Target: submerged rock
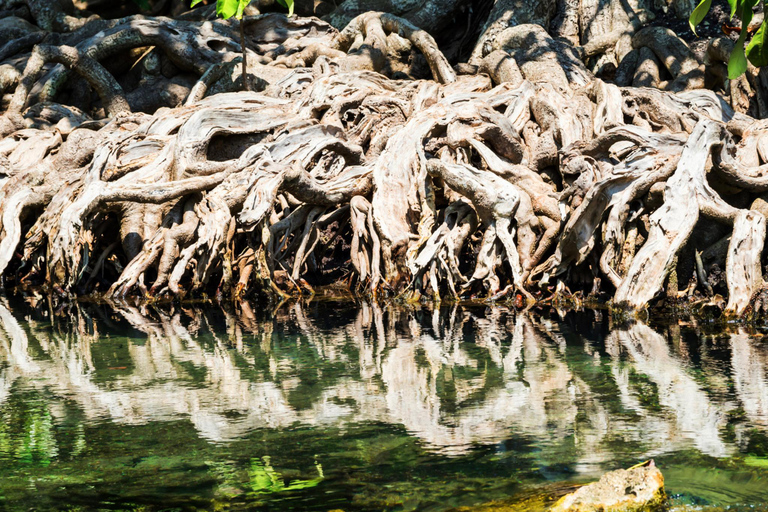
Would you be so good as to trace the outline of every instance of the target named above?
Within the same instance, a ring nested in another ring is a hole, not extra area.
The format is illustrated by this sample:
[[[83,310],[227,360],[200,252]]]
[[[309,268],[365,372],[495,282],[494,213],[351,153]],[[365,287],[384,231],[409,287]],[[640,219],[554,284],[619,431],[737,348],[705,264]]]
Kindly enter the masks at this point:
[[[659,512],[666,509],[666,496],[664,490],[664,480],[662,474],[652,460],[643,465],[626,470],[622,469],[610,472],[602,476],[599,481],[580,488],[576,491],[563,497],[551,508],[549,512]]]

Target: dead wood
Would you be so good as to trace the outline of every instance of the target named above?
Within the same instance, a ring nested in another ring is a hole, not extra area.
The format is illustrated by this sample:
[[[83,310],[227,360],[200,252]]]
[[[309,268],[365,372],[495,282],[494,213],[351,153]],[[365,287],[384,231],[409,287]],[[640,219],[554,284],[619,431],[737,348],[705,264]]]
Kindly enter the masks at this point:
[[[626,308],[641,309],[668,291],[702,297],[728,293],[727,314],[741,315],[764,286],[761,263],[767,225],[758,199],[768,188],[768,125],[734,109],[733,95],[705,89],[703,64],[683,40],[663,27],[645,27],[653,8],[645,1],[493,1],[465,53],[469,63],[449,62],[431,32],[451,24],[456,12],[472,12],[463,1],[434,0],[421,7],[393,0],[379,2],[388,12],[372,12],[344,1],[326,17],[340,30],[318,19],[253,13],[242,21],[247,57],[243,60],[238,27],[198,10],[177,19],[136,15],[111,21],[28,0],[24,11],[29,20],[0,23],[0,33],[13,33],[22,43],[0,47],[0,133],[0,271],[7,283],[45,285],[62,294],[103,293],[109,296],[211,294],[241,299],[252,294],[311,294],[317,285],[345,282],[357,293],[375,296],[516,298],[519,304],[577,291],[601,294]],[[693,247],[698,286],[664,286],[699,228],[717,222],[718,251]],[[723,283],[706,277],[713,264],[725,269]],[[707,58],[722,60],[722,43],[712,42]],[[245,77],[253,90],[238,93]]]

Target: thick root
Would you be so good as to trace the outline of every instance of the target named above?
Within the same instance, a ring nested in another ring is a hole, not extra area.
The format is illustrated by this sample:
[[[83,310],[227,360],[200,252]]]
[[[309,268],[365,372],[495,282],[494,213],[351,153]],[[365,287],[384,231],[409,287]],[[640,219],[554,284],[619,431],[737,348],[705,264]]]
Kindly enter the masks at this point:
[[[760,264],[767,226],[758,200],[768,188],[768,138],[765,124],[735,110],[717,93],[704,89],[702,64],[680,38],[659,27],[641,28],[647,17],[645,1],[615,2],[570,2],[524,3],[516,12],[498,11],[510,2],[498,1],[468,63],[452,67],[433,37],[412,23],[417,14],[361,13],[339,31],[317,19],[290,19],[276,15],[245,17],[242,26],[246,41],[244,71],[238,33],[227,23],[136,16],[119,20],[75,20],[29,6],[35,19],[61,34],[34,48],[25,65],[0,64],[0,88],[5,95],[0,144],[0,273],[16,284],[43,284],[63,294],[105,292],[108,296],[209,294],[241,300],[252,294],[312,294],[318,285],[346,283],[358,294],[435,298],[470,296],[498,300],[514,294],[518,304],[565,293],[601,295],[632,309],[644,308],[666,290],[674,298],[728,293],[727,314],[742,315],[764,286]],[[166,102],[138,101],[154,84],[165,84]],[[557,12],[557,40],[545,30]],[[234,92],[245,79],[258,91]],[[714,56],[723,44],[711,44],[707,51]],[[36,33],[19,27],[22,38]]]

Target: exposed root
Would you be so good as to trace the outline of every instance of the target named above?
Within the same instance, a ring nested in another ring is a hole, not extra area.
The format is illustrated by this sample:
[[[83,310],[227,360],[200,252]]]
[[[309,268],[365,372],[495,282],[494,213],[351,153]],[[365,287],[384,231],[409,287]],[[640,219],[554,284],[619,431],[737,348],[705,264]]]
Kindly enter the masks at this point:
[[[5,95],[0,144],[0,273],[15,284],[43,284],[62,294],[103,292],[109,297],[208,294],[242,300],[253,294],[312,294],[318,285],[346,282],[357,293],[374,296],[515,298],[518,307],[555,292],[553,301],[593,294],[637,310],[666,292],[675,300],[728,293],[727,314],[742,315],[764,287],[761,262],[766,226],[760,196],[768,189],[768,125],[742,113],[741,103],[705,89],[703,65],[682,40],[662,27],[641,28],[649,16],[639,0],[628,4],[565,1],[527,2],[517,11],[499,11],[507,1],[497,1],[468,62],[453,68],[433,37],[409,21],[424,14],[367,12],[354,17],[340,32],[320,20],[267,15],[248,16],[241,23],[247,44],[244,71],[238,31],[230,23],[135,16],[119,20],[77,19],[29,0],[30,16],[56,35],[43,37],[27,59],[0,63],[0,91]],[[166,88],[160,101],[140,101],[154,86]],[[38,33],[23,24],[9,28],[24,38]],[[725,43],[711,43],[708,58],[720,58]],[[553,17],[559,39],[546,32]],[[246,77],[253,91],[237,91]],[[21,51],[5,45],[0,53]]]

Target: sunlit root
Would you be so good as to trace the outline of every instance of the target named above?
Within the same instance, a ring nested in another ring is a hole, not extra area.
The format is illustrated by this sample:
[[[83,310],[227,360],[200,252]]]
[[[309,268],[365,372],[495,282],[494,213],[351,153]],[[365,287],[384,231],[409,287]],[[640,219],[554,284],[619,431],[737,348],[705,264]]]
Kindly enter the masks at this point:
[[[381,281],[381,243],[374,225],[370,202],[361,196],[355,196],[350,201],[350,210],[352,229],[353,230],[350,253],[351,262],[357,272],[360,283],[367,286],[371,293],[375,294]]]
[[[721,219],[733,218],[737,211],[719,198],[706,181],[706,166],[710,151],[721,135],[722,128],[710,121],[699,121],[685,146],[675,173],[667,181],[664,205],[650,217],[651,226],[647,240],[637,253],[626,275],[617,288],[615,302],[636,308],[645,306],[662,288],[664,280],[670,271],[675,255],[688,238],[699,217],[700,212]],[[742,297],[732,297],[733,308],[742,301]],[[743,236],[739,233],[732,241]],[[761,222],[756,227],[759,233]],[[763,238],[765,228],[762,222]],[[742,221],[738,225],[748,224]]]
[[[323,286],[347,286],[357,295],[408,299],[515,298],[517,307],[535,299],[597,297],[629,309],[645,308],[665,292],[672,302],[728,295],[726,314],[742,316],[764,288],[761,263],[767,222],[758,200],[768,189],[768,125],[733,109],[721,92],[703,89],[703,67],[683,40],[661,27],[642,28],[651,15],[634,2],[598,2],[497,0],[478,41],[454,42],[447,59],[433,37],[411,22],[428,12],[426,6],[389,13],[363,12],[340,31],[316,18],[288,18],[275,13],[243,18],[249,91],[244,93],[238,24],[212,20],[212,10],[175,19],[137,15],[119,20],[71,19],[36,2],[32,18],[59,34],[30,43],[39,27],[22,29],[23,44],[2,47],[14,59],[1,63],[0,170],[0,271],[7,286],[43,286],[57,295],[102,294],[116,301],[134,295],[144,298],[205,296],[238,301],[264,295],[281,299],[314,293]],[[424,23],[439,26],[461,22],[449,0],[439,0],[447,11]],[[138,102],[156,87],[164,93]]]
[[[428,287],[432,295],[438,298],[446,293],[454,298],[458,298],[462,287],[468,283],[468,279],[459,271],[459,257],[469,236],[477,229],[478,224],[475,212],[465,201],[459,200],[448,206],[444,212],[444,220],[422,246],[414,249],[409,257],[408,265],[412,278],[409,287],[417,290]],[[447,286],[447,292],[442,289],[441,284],[444,280]]]
[[[450,83],[456,81],[456,74],[438,47],[431,35],[402,18],[385,13],[369,12],[360,15],[349,22],[345,29],[341,31],[331,44],[314,44],[298,52],[277,60],[276,63],[290,67],[311,66],[321,57],[327,57],[339,61],[343,71],[367,70],[381,71],[389,65],[389,55],[392,50],[390,42],[391,35],[401,38],[419,50],[428,62],[434,80],[439,83]]]
[[[636,48],[646,47],[652,50],[674,78],[665,88],[672,91],[677,91],[704,88],[704,66],[697,61],[692,51],[673,31],[660,27],[647,27],[636,33],[632,39],[632,45]]]
[[[62,63],[72,69],[85,78],[92,87],[97,91],[108,114],[114,116],[124,112],[130,112],[130,108],[124,97],[122,89],[113,77],[95,60],[82,54],[75,48],[64,46],[57,47],[42,45],[35,47],[17,87],[9,108],[9,112],[20,113],[24,108],[30,89],[40,75],[44,64],[51,62]]]
[[[667,179],[679,161],[683,140],[675,137],[658,135],[631,127],[620,127],[607,132],[587,145],[578,144],[565,150],[563,164],[567,166],[571,162],[589,166],[600,177],[588,189],[564,227],[554,254],[535,273],[545,272],[554,277],[566,272],[571,265],[583,263],[594,247],[599,228],[607,211],[609,212],[603,234],[604,253],[601,258],[601,269],[616,287],[622,279],[614,269],[616,253],[623,244],[622,226],[629,212],[630,203],[646,194],[653,184]],[[610,158],[611,147],[622,145],[621,151],[626,155],[625,160],[604,175],[599,169],[598,161]]]
[[[518,291],[532,298],[525,288],[524,283],[526,276],[523,269],[529,267],[539,223],[533,212],[530,197],[516,186],[490,173],[484,173],[468,165],[454,164],[447,164],[433,158],[427,162],[428,172],[434,177],[439,178],[454,190],[468,198],[472,203],[484,225],[487,226],[483,246],[492,246],[497,237],[503,247],[505,258],[512,270],[512,281]],[[497,293],[496,287],[492,286],[491,290]],[[469,284],[476,279],[474,275]]]

